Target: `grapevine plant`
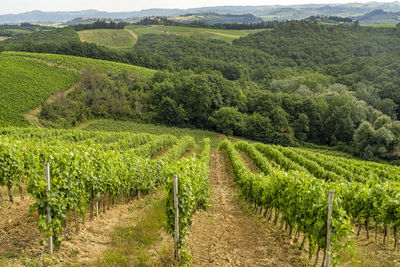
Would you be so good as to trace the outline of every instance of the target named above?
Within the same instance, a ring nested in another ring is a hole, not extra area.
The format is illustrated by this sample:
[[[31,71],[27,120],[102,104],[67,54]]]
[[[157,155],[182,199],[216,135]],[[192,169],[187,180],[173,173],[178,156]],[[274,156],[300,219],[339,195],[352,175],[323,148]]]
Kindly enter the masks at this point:
[[[295,229],[303,234],[309,240],[310,248],[309,252],[313,253],[316,248],[320,248],[325,249],[327,232],[328,194],[330,190],[336,190],[337,188],[331,184],[320,179],[316,179],[308,173],[295,170],[284,171],[278,166],[272,166],[265,157],[249,144],[245,143],[238,143],[237,147],[248,152],[264,173],[256,174],[247,169],[241,157],[233,145],[230,141],[224,141],[220,144],[219,149],[226,152],[231,165],[237,183],[243,196],[249,201],[268,210],[279,212],[291,230]],[[336,197],[333,204],[332,225],[332,236],[331,241],[333,245],[339,245],[342,240],[347,237],[351,230],[350,220],[343,207],[342,201],[340,197]]]
[[[177,161],[188,148],[194,145],[194,140],[190,137],[183,137],[179,140],[172,136],[155,136],[147,134],[119,134],[63,131],[52,131],[40,129],[21,129],[7,128],[0,133],[0,186],[6,186],[11,190],[12,186],[20,185],[23,179],[27,185],[27,190],[36,201],[31,207],[32,212],[37,211],[39,215],[38,228],[48,236],[53,236],[58,248],[61,244],[67,217],[72,211],[84,215],[90,206],[93,214],[93,203],[108,198],[111,202],[124,193],[130,195],[149,192],[167,181],[168,176],[166,170]],[[46,190],[47,184],[44,178],[44,164],[49,162],[50,168],[51,187],[50,192]],[[161,148],[173,146],[157,158],[152,158]],[[47,206],[50,207],[51,221],[47,220]]]
[[[173,179],[176,174],[178,178],[178,190],[179,212],[179,234],[178,247],[182,250],[186,234],[188,233],[192,215],[195,210],[201,208],[206,208],[208,203],[209,191],[209,169],[210,147],[210,139],[204,139],[204,146],[201,156],[194,155],[184,158],[170,165],[166,172],[168,178],[166,188],[168,193],[167,198],[167,231],[174,236],[175,219],[174,196]]]

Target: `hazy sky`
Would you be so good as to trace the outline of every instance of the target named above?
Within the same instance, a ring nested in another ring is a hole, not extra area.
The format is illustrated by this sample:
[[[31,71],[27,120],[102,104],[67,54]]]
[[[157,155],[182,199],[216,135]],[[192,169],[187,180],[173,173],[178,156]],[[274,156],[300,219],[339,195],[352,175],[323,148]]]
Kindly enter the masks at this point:
[[[302,0],[298,1],[294,0],[282,0],[278,1],[270,0],[195,0],[126,0],[0,0],[0,14],[17,13],[34,10],[53,11],[68,11],[90,9],[95,9],[105,11],[133,11],[151,8],[185,8],[209,6],[234,5],[272,5],[279,4],[283,5],[313,3],[325,3],[323,4],[334,3],[361,2],[368,2],[372,0],[349,0]],[[378,1],[381,2],[391,2],[389,1]]]

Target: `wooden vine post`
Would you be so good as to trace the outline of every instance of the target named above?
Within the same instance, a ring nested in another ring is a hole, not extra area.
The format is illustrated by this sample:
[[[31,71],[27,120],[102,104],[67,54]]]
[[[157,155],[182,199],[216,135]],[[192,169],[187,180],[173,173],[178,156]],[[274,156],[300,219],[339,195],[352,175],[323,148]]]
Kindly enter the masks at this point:
[[[175,222],[174,241],[174,257],[176,261],[179,261],[179,210],[178,191],[178,176],[176,175],[174,175],[174,179],[173,183],[174,189],[174,197],[175,217]]]
[[[45,166],[45,179],[47,184],[46,191],[49,192],[50,190],[50,167],[49,163],[46,163]],[[50,223],[51,221],[51,213],[50,204],[49,206],[50,199],[48,195],[46,201],[47,218],[47,222]],[[51,234],[48,238],[48,245],[49,253],[52,254],[53,254],[53,238]],[[49,230],[52,231],[52,229]]]
[[[325,259],[325,266],[328,267],[330,266],[331,245],[331,220],[333,208],[333,202],[334,192],[332,189],[330,192],[329,190],[328,207],[327,226],[327,238],[326,242]]]

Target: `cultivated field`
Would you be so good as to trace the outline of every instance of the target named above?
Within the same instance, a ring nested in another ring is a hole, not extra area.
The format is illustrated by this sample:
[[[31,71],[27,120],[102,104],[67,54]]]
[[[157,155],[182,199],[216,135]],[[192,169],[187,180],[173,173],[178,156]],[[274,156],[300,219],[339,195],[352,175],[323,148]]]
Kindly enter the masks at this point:
[[[328,192],[334,190],[332,239],[333,251],[332,260],[351,267],[355,260],[361,266],[375,266],[380,262],[392,267],[400,258],[397,252],[397,222],[400,215],[395,207],[400,200],[396,189],[400,174],[400,167],[320,154],[297,148],[289,148],[255,143],[220,141],[218,149],[210,152],[210,139],[203,139],[197,146],[194,137],[165,135],[167,128],[104,120],[87,126],[92,131],[2,128],[0,135],[0,192],[3,196],[0,203],[0,225],[4,230],[0,238],[0,266],[37,264],[44,260],[51,266],[61,262],[71,264],[119,266],[129,263],[152,265],[173,265],[173,239],[168,235],[174,232],[173,175],[177,174],[179,178],[180,246],[189,250],[193,257],[192,265],[230,262],[234,265],[256,265],[267,263],[277,266],[323,264],[327,233]],[[45,240],[45,233],[54,237],[55,255],[47,256],[47,242],[39,242]],[[98,129],[123,129],[134,132],[164,131],[164,135],[153,135],[145,133],[103,132]],[[43,177],[43,165],[50,163],[51,188],[47,189]],[[179,135],[183,132],[193,133],[198,140],[203,134],[184,129],[170,128],[170,132]],[[50,196],[51,222],[46,219],[46,196]],[[97,246],[96,253],[89,253],[92,246]],[[197,208],[208,208],[204,211],[193,213]],[[150,253],[154,250],[160,250],[156,257]],[[32,216],[28,213],[29,205],[33,211]]]
[[[80,38],[82,42],[95,43],[95,44],[117,49],[126,49],[131,48],[135,45],[136,41],[136,36],[127,30],[117,29],[96,29],[94,30],[86,30],[78,32]]]
[[[190,36],[194,36],[209,39],[215,39],[230,42],[241,37],[247,36],[249,34],[261,31],[263,30],[227,30],[200,28],[187,27],[173,26],[153,25],[151,26],[128,26],[127,28],[135,32],[139,36],[146,34],[169,34]]]
[[[73,56],[52,54],[35,53],[15,52],[3,52],[3,54],[9,55],[15,57],[31,58],[33,60],[39,61],[43,61],[60,68],[70,69],[72,71],[80,71],[86,68],[91,67],[97,68],[103,71],[107,70],[111,70],[116,72],[127,71],[131,71],[135,72],[142,77],[151,78],[156,71],[154,70],[127,64],[119,63],[103,60],[92,59]]]
[[[173,135],[177,137],[187,136],[191,136],[195,139],[196,143],[201,144],[205,138],[209,138],[211,141],[211,148],[216,149],[221,141],[227,137],[222,134],[214,132],[197,129],[182,128],[174,127],[169,127],[161,125],[146,124],[138,123],[127,121],[103,120],[96,120],[89,123],[83,128],[79,127],[83,130],[92,131],[119,132],[144,133],[157,134],[155,135],[168,134]]]
[[[24,213],[14,214],[3,208],[3,198],[0,198],[0,232],[0,265],[12,265],[19,264],[18,260],[6,259],[12,255],[19,254],[20,258],[29,257],[31,261],[42,253],[46,248],[35,243],[51,235],[55,251],[61,249],[62,242],[70,239],[71,227],[78,231],[88,219],[92,220],[101,213],[106,216],[107,211],[118,203],[123,204],[136,198],[140,200],[145,195],[155,193],[159,187],[166,187],[164,212],[167,228],[174,229],[173,201],[172,180],[173,175],[179,175],[181,209],[179,222],[181,238],[183,240],[189,226],[191,214],[200,207],[206,207],[208,195],[208,167],[210,148],[210,142],[207,138],[198,150],[194,151],[195,143],[192,137],[187,136],[178,139],[170,135],[157,136],[148,134],[112,133],[100,133],[73,131],[59,131],[40,129],[4,129],[0,136],[0,189],[7,188],[12,210],[14,201],[18,200],[19,211],[26,210],[30,204],[34,217]],[[21,223],[25,223],[25,229],[31,229],[30,233],[20,232],[16,237],[14,231],[19,229]],[[111,259],[104,257],[103,261],[120,265],[124,258]],[[14,198],[12,192],[14,187],[20,188],[20,197]],[[58,255],[64,260],[70,260],[72,256]],[[46,164],[46,180],[43,180],[43,169]],[[48,258],[48,264],[57,263],[53,258]],[[48,247],[50,252],[53,247],[50,240]],[[23,194],[26,189],[29,193],[29,198]],[[15,220],[16,216],[20,216],[20,220]],[[10,230],[3,232],[3,227]],[[52,218],[46,217],[49,213]]]

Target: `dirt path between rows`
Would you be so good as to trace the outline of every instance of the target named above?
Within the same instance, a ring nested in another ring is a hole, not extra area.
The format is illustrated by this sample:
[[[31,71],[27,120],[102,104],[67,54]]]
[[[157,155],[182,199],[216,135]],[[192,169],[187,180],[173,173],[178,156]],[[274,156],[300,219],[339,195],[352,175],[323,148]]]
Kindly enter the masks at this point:
[[[11,258],[23,255],[33,255],[35,256],[40,255],[43,249],[39,244],[39,243],[43,238],[37,227],[38,216],[36,212],[31,215],[29,213],[29,208],[35,201],[26,195],[24,201],[18,196],[14,196],[15,203],[9,203],[3,195],[3,202],[0,203],[0,260],[5,257],[7,258]],[[1,187],[0,191],[2,191]]]
[[[114,207],[105,213],[101,213],[92,220],[87,219],[85,224],[80,226],[81,228],[78,234],[74,233],[70,228],[71,235],[68,240],[63,242],[63,246],[58,253],[57,258],[58,266],[65,266],[66,263],[70,263],[77,266],[88,266],[95,265],[105,251],[111,247],[111,242],[113,230],[119,227],[128,225],[132,226],[140,220],[145,206],[155,195],[146,195],[145,197],[138,201],[134,199],[124,204],[118,204]]]
[[[47,247],[39,242],[44,240],[44,234],[39,231],[37,226],[38,216],[36,211],[31,216],[29,213],[29,208],[35,201],[25,194],[25,200],[21,200],[19,196],[14,197],[16,203],[10,203],[4,199],[0,206],[0,266],[23,266],[27,263],[36,263],[40,262],[42,257],[47,257],[52,258],[53,265],[58,266],[63,266],[69,262],[78,266],[87,266],[95,263],[101,257],[102,253],[110,247],[111,235],[113,230],[118,226],[126,225],[138,220],[143,212],[143,206],[154,198],[153,193],[145,196],[139,201],[134,199],[124,204],[119,203],[104,214],[101,207],[101,213],[91,221],[88,214],[86,214],[86,223],[80,226],[80,231],[76,233],[72,217],[68,217],[68,228],[64,229],[63,244],[62,248],[52,256],[47,255]],[[80,223],[83,218],[79,218]],[[5,264],[2,260],[6,260]]]
[[[136,40],[137,41],[138,40],[138,36],[137,33],[129,29],[125,29],[125,31],[126,31],[132,35]]]
[[[193,257],[192,262],[193,266],[306,266],[305,253],[296,249],[287,238],[286,241],[277,227],[262,222],[253,215],[247,214],[242,207],[243,203],[239,198],[237,194],[237,190],[234,186],[232,174],[225,155],[217,151],[211,153],[210,180],[212,187],[210,198],[211,207],[206,211],[199,212],[193,216],[192,231],[187,240],[186,246]]]

